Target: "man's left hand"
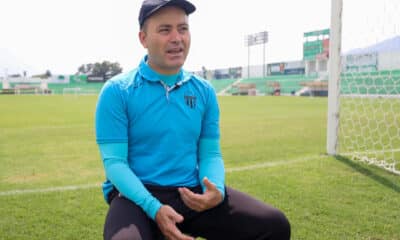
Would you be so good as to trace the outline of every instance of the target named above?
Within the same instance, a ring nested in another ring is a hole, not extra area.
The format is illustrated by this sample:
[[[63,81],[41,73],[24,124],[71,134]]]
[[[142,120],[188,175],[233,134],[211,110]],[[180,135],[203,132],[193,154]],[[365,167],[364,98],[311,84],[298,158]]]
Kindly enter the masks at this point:
[[[178,190],[183,201],[188,207],[196,211],[200,212],[214,207],[218,205],[223,199],[223,197],[219,190],[216,188],[215,184],[214,184],[205,177],[203,180],[203,182],[206,188],[205,192],[202,194],[195,193],[190,190],[187,188],[183,187],[178,189]]]

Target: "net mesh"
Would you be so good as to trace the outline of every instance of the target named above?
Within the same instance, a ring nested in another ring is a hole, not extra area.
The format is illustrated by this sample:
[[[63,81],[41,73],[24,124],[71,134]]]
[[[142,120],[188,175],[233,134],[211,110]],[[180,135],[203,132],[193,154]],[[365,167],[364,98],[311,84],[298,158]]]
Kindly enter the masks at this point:
[[[400,34],[400,19],[399,15],[400,9],[400,3],[394,0],[372,1],[363,1],[362,10],[356,1],[344,0],[342,16],[342,60],[340,84],[338,153],[354,159],[377,165],[400,175]]]

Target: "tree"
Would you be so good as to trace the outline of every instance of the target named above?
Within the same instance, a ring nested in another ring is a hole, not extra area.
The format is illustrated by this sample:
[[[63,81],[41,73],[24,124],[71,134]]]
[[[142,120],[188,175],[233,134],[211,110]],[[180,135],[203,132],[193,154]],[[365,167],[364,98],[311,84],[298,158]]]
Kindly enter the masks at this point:
[[[48,78],[52,76],[52,74],[50,70],[46,70],[45,74],[43,75],[47,78]]]
[[[104,80],[102,81],[105,81],[118,74],[122,72],[122,68],[118,62],[103,61],[104,62],[99,62],[84,64],[79,67],[78,70],[77,74],[83,74],[88,75],[88,79],[90,77],[100,78]]]
[[[51,77],[52,75],[51,71],[50,70],[46,70],[45,73],[41,74],[34,75],[31,77],[36,78],[47,79]]]

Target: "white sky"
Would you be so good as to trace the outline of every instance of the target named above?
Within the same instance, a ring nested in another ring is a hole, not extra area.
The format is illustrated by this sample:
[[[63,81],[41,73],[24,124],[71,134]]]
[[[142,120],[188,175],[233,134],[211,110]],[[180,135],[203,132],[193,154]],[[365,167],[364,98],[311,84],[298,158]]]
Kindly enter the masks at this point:
[[[54,74],[73,74],[81,64],[107,60],[120,63],[125,71],[135,68],[145,52],[138,40],[138,16],[141,0],[0,0],[0,55],[0,76],[4,74],[4,68],[10,75],[16,71],[28,70],[28,75],[42,73],[48,69]],[[224,0],[192,0],[198,9],[189,18],[192,37],[191,51],[184,67],[188,70],[200,70],[203,65],[208,69],[242,66],[246,66],[248,49],[244,44],[245,35],[267,30],[269,34],[269,41],[266,46],[266,63],[302,59],[303,32],[330,28],[330,8],[331,0],[248,0],[244,1]],[[250,65],[262,64],[263,46],[252,46],[250,50]],[[383,2],[380,0],[345,0],[361,9],[369,2]]]

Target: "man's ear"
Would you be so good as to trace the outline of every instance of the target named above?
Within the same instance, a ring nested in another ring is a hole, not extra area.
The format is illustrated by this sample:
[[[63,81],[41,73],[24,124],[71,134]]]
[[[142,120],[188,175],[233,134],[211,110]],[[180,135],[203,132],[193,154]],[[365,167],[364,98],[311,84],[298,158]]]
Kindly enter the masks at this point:
[[[145,32],[142,30],[140,30],[138,36],[141,43],[144,48],[147,48],[146,40],[146,36],[147,36]]]

